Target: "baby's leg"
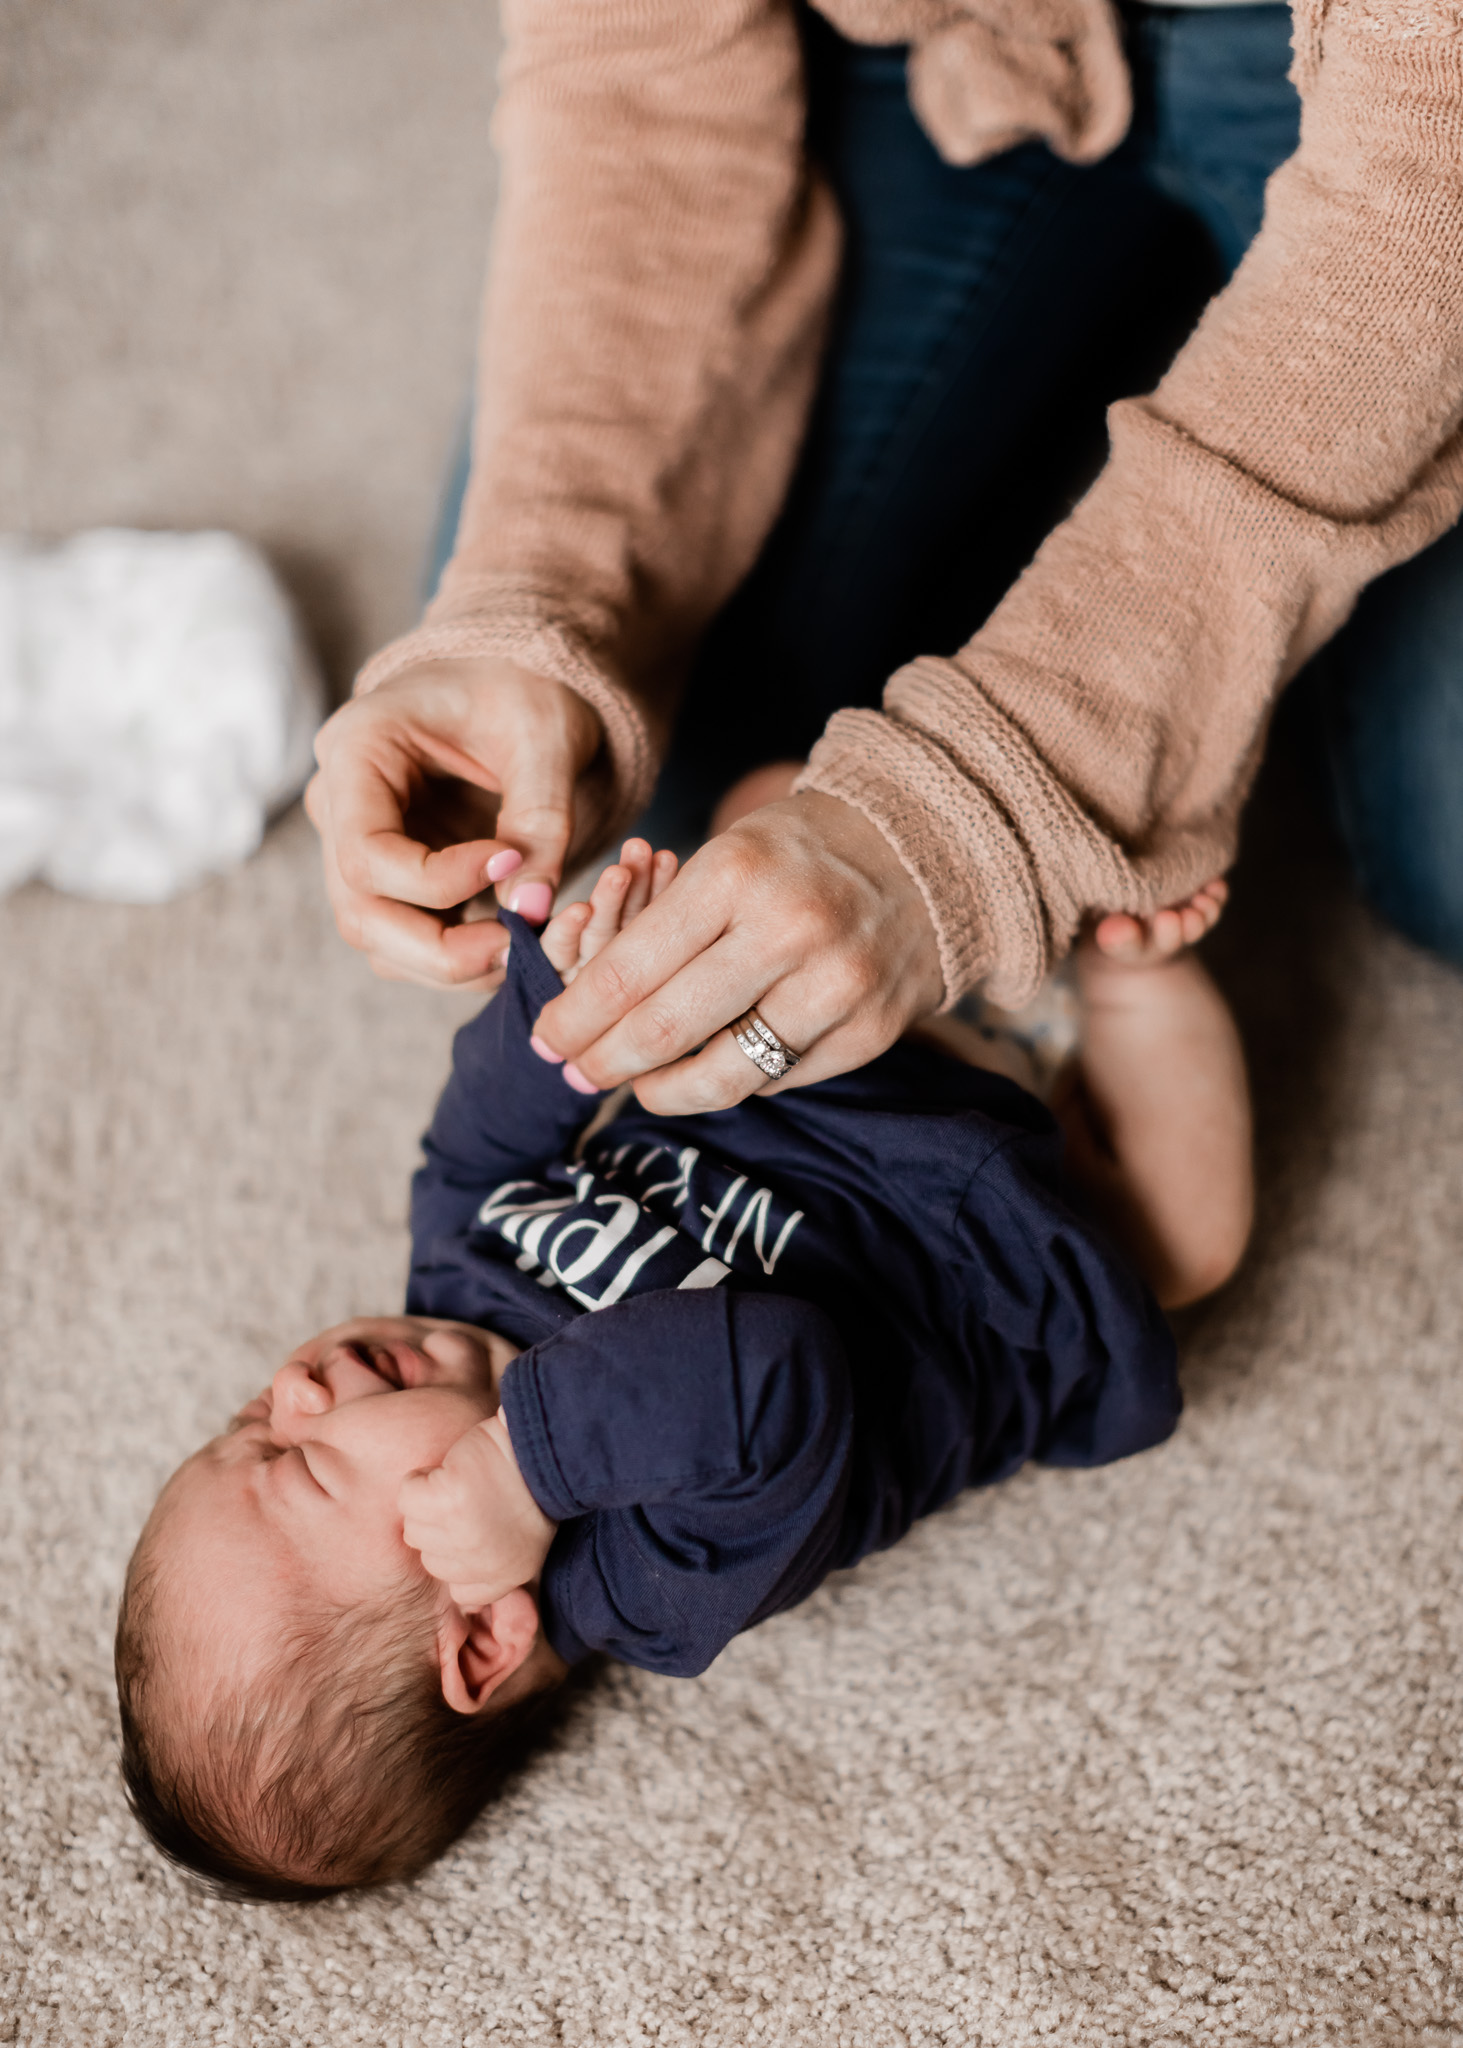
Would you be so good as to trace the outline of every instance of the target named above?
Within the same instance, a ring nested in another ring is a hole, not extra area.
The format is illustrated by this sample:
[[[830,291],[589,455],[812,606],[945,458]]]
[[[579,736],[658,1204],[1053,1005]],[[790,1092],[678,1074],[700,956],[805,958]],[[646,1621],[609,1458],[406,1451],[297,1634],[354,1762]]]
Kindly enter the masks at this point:
[[[1107,926],[1135,921],[1106,920],[1078,947],[1076,966],[1082,1011],[1080,1059],[1052,1106],[1066,1134],[1068,1168],[1168,1308],[1190,1303],[1221,1285],[1236,1268],[1249,1235],[1253,1208],[1250,1105],[1242,1051],[1229,1007],[1194,954],[1161,948],[1152,932],[1119,930],[1109,950]],[[1205,928],[1216,919],[1222,898],[1202,894],[1173,915],[1193,909]]]
[[[936,1014],[917,1019],[903,1034],[906,1039],[926,1044],[966,1064],[1003,1075],[1034,1094],[1041,1094],[1040,1076],[1029,1052],[1009,1035],[984,1032],[952,1014]]]

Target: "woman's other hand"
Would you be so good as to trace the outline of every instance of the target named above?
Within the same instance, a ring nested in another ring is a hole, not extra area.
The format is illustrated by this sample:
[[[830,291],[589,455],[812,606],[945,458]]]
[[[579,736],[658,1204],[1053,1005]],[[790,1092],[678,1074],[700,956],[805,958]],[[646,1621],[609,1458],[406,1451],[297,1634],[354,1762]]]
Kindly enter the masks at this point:
[[[460,908],[498,884],[502,900],[537,924],[547,917],[573,835],[575,787],[599,749],[602,731],[596,713],[570,689],[496,657],[424,664],[343,705],[316,737],[317,772],[306,791],[306,808],[321,837],[327,885],[340,931],[381,976],[441,987],[486,989],[496,985],[507,940],[500,924],[460,917]]]
[[[942,984],[935,933],[921,892],[879,830],[850,805],[807,791],[746,815],[703,847],[655,901],[578,974],[573,986],[547,1006],[536,1023],[537,1040],[604,1090],[634,1079],[640,1103],[657,1113],[693,1113],[728,1107],[755,1091],[799,1086],[862,1065],[892,1043],[912,1019],[938,1006]],[[803,1056],[794,1072],[770,1086],[725,1027],[753,1005],[777,1037]]]

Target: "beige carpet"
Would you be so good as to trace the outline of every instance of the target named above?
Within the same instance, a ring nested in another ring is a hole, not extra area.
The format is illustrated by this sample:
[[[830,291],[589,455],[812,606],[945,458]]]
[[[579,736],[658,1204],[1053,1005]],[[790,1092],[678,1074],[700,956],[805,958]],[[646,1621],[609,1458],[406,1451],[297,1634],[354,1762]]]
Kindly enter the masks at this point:
[[[376,982],[331,934],[307,827],[292,815],[247,870],[162,911],[110,910],[31,890],[0,906],[0,1864],[0,2039],[32,2044],[697,2044],[908,2044],[1453,2043],[1463,2038],[1457,1919],[1463,1453],[1463,982],[1380,934],[1351,906],[1287,790],[1272,793],[1221,948],[1257,1064],[1264,1135],[1263,1225],[1247,1273],[1185,1330],[1187,1420],[1170,1447],[1097,1475],[1036,1473],[964,1504],[731,1649],[699,1683],[608,1674],[498,1812],[418,1887],[317,1909],[237,1907],[201,1899],[139,1840],[115,1783],[111,1610],[131,1539],[160,1479],[313,1326],[399,1298],[406,1174],[461,1006]],[[273,545],[339,660],[407,615],[421,537],[462,382],[490,176],[481,148],[492,24],[465,0],[7,1],[0,9],[0,318],[5,319],[0,526],[226,520]]]

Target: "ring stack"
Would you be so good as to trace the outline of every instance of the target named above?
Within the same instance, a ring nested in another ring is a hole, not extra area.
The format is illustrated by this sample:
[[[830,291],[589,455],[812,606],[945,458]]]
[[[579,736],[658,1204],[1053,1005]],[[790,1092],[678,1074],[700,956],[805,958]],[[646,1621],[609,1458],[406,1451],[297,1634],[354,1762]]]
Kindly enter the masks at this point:
[[[729,1026],[736,1043],[746,1056],[770,1079],[777,1080],[798,1063],[801,1056],[783,1043],[753,1008]]]

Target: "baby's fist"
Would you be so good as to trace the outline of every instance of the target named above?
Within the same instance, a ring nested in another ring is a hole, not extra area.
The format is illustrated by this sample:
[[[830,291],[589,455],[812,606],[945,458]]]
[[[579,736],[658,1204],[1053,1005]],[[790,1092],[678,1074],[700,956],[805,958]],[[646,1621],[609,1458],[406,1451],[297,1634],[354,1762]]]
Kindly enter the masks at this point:
[[[454,1602],[468,1611],[486,1606],[539,1575],[557,1526],[542,1514],[519,1470],[502,1411],[472,1427],[451,1447],[439,1468],[407,1477],[398,1496],[405,1544],[419,1552],[425,1571],[447,1585]]]

